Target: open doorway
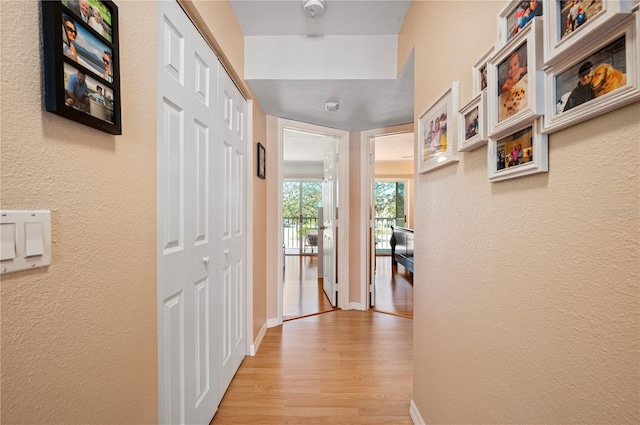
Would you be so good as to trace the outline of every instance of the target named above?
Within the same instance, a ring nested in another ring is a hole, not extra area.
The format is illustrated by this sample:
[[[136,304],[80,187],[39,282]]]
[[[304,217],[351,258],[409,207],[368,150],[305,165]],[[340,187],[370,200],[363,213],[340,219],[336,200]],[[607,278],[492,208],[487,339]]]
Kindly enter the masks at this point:
[[[334,135],[285,126],[282,131],[283,150],[282,167],[282,228],[283,248],[282,313],[283,321],[333,310],[336,306],[335,255],[335,222],[327,219],[337,202],[335,198],[337,177],[326,173],[337,168],[332,162],[337,148],[337,140]]]
[[[368,230],[366,234],[367,238],[366,289],[365,297],[368,307],[383,312],[413,318],[413,272],[395,264],[392,249],[392,228],[413,229],[414,135],[412,131],[397,129],[375,130],[364,133],[363,138],[367,147],[366,151],[368,166],[363,168],[366,174],[362,180],[365,187],[362,193],[368,193],[367,201]]]

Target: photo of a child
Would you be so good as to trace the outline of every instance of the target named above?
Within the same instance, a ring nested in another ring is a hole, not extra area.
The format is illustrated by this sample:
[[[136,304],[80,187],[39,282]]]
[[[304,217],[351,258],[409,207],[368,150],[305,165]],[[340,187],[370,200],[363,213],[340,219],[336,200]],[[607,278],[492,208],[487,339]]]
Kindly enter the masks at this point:
[[[527,44],[525,43],[510,54],[508,58],[498,65],[498,120],[501,121],[515,114],[528,106],[527,91],[528,93],[527,63],[526,59],[527,55]]]

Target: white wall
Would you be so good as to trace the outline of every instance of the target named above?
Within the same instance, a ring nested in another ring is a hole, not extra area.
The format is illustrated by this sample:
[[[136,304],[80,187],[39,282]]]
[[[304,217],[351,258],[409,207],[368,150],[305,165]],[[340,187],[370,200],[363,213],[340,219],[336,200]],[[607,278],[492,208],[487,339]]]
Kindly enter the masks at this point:
[[[307,161],[303,162],[289,161],[283,161],[283,179],[315,179],[322,180],[324,176],[323,162],[313,162]]]

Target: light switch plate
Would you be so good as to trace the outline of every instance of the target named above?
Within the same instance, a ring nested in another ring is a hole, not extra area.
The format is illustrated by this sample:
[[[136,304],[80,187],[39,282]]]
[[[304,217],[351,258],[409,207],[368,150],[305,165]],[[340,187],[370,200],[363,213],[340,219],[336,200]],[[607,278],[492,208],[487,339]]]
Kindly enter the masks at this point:
[[[0,270],[2,274],[41,267],[50,266],[51,258],[51,224],[50,211],[44,210],[25,211],[21,210],[1,210],[0,215],[0,229],[3,233],[0,238],[2,241],[0,257]],[[11,236],[12,231],[15,242],[15,251],[12,256]]]

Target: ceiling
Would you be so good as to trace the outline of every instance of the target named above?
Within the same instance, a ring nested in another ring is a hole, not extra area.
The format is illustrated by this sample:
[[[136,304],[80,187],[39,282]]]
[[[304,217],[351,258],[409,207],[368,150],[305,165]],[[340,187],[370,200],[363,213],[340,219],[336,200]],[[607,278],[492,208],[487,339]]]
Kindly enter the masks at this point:
[[[334,139],[329,136],[294,130],[286,129],[285,127],[283,138],[283,162],[304,162],[313,163],[322,162],[326,151]],[[414,154],[414,136],[412,132],[381,136],[375,138],[375,162],[401,161],[406,161],[413,162]]]
[[[397,70],[398,79],[246,79],[261,106],[267,114],[293,120],[350,131],[358,131],[413,122],[413,55],[402,68]],[[304,36],[312,38],[327,36],[397,36],[411,1],[401,0],[326,0],[324,15],[311,19],[303,12],[303,0],[231,0],[230,2],[245,37],[278,36]],[[325,109],[325,101],[338,101],[340,105],[338,111],[328,113]]]

